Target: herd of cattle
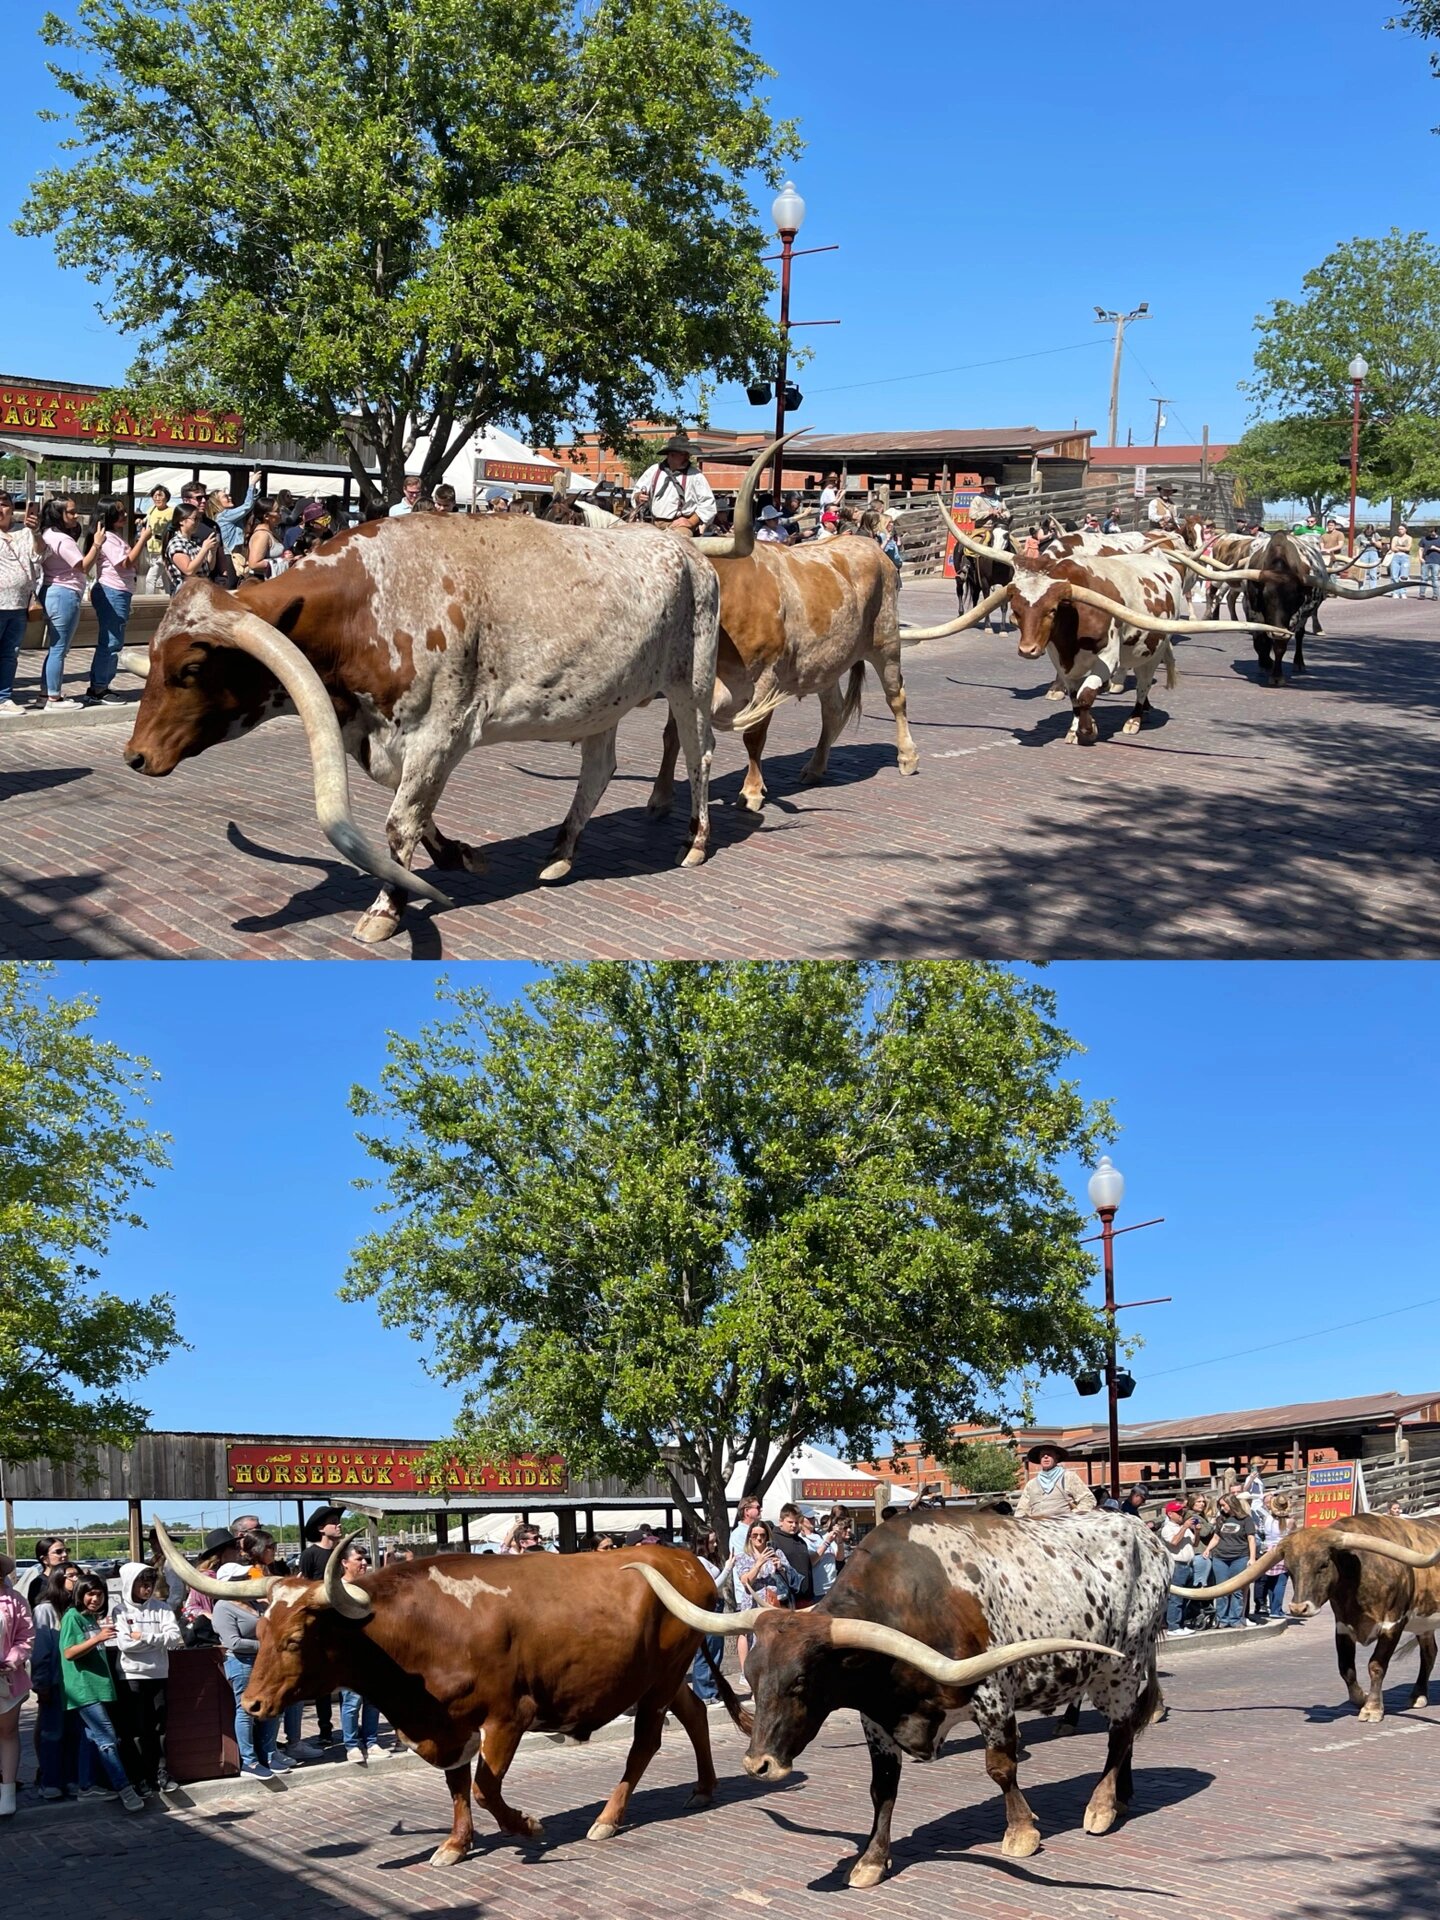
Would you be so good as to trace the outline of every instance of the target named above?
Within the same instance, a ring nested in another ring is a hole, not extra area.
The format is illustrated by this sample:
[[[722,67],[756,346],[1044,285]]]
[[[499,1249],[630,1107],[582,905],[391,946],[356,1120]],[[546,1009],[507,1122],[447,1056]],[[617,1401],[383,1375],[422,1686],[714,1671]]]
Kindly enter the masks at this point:
[[[803,778],[823,778],[831,744],[858,708],[867,665],[877,674],[895,721],[899,771],[914,774],[919,760],[907,723],[901,647],[974,628],[1002,609],[1018,623],[1020,655],[1054,662],[1056,694],[1072,698],[1072,739],[1093,742],[1095,694],[1135,674],[1135,706],[1122,731],[1140,728],[1158,668],[1175,684],[1172,637],[1221,624],[1190,618],[1190,579],[1198,575],[1213,596],[1244,591],[1245,619],[1272,685],[1293,638],[1296,672],[1303,669],[1302,631],[1328,593],[1366,598],[1341,586],[1305,542],[1285,534],[1236,555],[1193,552],[1188,536],[1070,536],[1033,561],[983,546],[957,525],[957,544],[989,589],[949,623],[901,629],[896,569],[873,541],[840,538],[794,548],[755,542],[753,498],[760,473],[784,440],[761,453],[738,493],[732,535],[686,541],[656,527],[551,525],[541,520],[412,516],[368,523],[337,536],[281,576],[226,592],[198,578],[175,594],[146,653],[124,657],[147,681],[124,757],[133,769],[154,777],[282,712],[299,713],[309,738],[318,818],[330,842],[383,886],[355,933],[371,943],[397,931],[407,895],[450,904],[410,863],[422,845],[438,868],[480,870],[482,854],[440,831],[434,814],[451,771],[472,746],[542,739],[580,744],[580,774],[574,799],[540,879],[569,874],[579,836],[615,771],[617,726],[628,712],[662,695],[670,709],[650,813],[669,810],[678,753],[685,753],[692,804],[681,864],[701,863],[709,841],[708,788],[714,728],[741,732],[749,756],[741,804],[758,812],[765,796],[761,759],[772,714],[785,700],[818,697],[821,735]],[[348,788],[348,759],[393,793],[382,851],[354,823]]]
[[[376,1705],[408,1746],[444,1773],[454,1809],[451,1832],[432,1858],[438,1866],[461,1861],[473,1843],[472,1794],[508,1836],[540,1838],[540,1824],[505,1800],[504,1776],[529,1729],[585,1738],[624,1712],[635,1716],[624,1773],[588,1837],[613,1838],[672,1712],[690,1737],[698,1769],[693,1801],[708,1803],[717,1784],[706,1713],[686,1678],[705,1634],[749,1634],[747,1710],[717,1669],[722,1704],[750,1743],[742,1764],[753,1779],[782,1779],[833,1711],[858,1711],[870,1754],[873,1827],[848,1876],[851,1886],[874,1886],[890,1867],[890,1829],[903,1756],[929,1762],[956,1721],[971,1720],[984,1738],[986,1771],[1004,1795],[1004,1853],[1024,1857],[1040,1846],[1039,1827],[1017,1784],[1018,1710],[1054,1713],[1090,1698],[1110,1727],[1105,1768],[1083,1815],[1087,1833],[1109,1831],[1131,1800],[1134,1739],[1164,1710],[1156,1670],[1173,1561],[1155,1535],[1126,1516],[1099,1511],[1052,1521],[927,1509],[887,1520],[860,1543],[827,1596],[811,1610],[720,1614],[712,1578],[688,1551],[638,1546],[627,1555],[524,1555],[500,1561],[453,1554],[384,1568],[352,1584],[341,1577],[342,1542],[319,1582],[283,1576],[227,1583],[195,1571],[155,1523],[165,1557],[186,1582],[213,1596],[269,1600],[244,1709],[269,1718],[289,1702],[348,1686]],[[1295,1532],[1215,1592],[1251,1583],[1283,1554],[1296,1617],[1332,1607],[1341,1675],[1362,1719],[1382,1719],[1384,1676],[1403,1632],[1416,1634],[1422,1657],[1411,1705],[1426,1705],[1440,1602],[1440,1521],[1368,1516]],[[1374,1646],[1366,1688],[1356,1678],[1356,1646]]]

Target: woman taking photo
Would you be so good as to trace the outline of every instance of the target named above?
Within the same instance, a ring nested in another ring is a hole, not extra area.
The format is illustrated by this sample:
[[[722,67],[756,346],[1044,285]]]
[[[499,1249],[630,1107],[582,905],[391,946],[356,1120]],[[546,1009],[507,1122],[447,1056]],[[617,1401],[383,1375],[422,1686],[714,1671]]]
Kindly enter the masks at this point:
[[[742,1606],[762,1605],[791,1608],[794,1595],[801,1583],[800,1577],[784,1554],[773,1548],[771,1529],[768,1522],[757,1520],[749,1527],[744,1548],[736,1558],[735,1573]]]
[[[80,614],[88,571],[94,563],[98,552],[98,539],[87,553],[82,550],[80,522],[73,498],[65,497],[45,502],[40,517],[43,582],[40,597],[45,614],[47,649],[43,672],[43,699],[34,710],[41,713],[81,709],[81,700],[65,697],[63,689],[64,664]]]
[[[1210,1557],[1216,1586],[1222,1585],[1245,1569],[1255,1559],[1255,1526],[1243,1495],[1233,1491],[1222,1495],[1218,1504],[1215,1534],[1210,1547]],[[1216,1623],[1220,1628],[1245,1625],[1245,1593],[1243,1589],[1219,1597],[1215,1602]]]
[[[209,578],[214,572],[220,550],[220,537],[216,529],[203,536],[200,531],[201,511],[198,504],[190,503],[177,508],[165,549],[165,556],[174,592],[192,578]]]
[[[90,593],[98,630],[86,699],[91,704],[122,704],[120,697],[110,691],[117,669],[132,606],[137,564],[150,539],[148,528],[142,523],[138,536],[131,541],[127,527],[128,516],[124,507],[116,504],[104,509],[98,519],[95,544],[99,572]]]
[[[9,1583],[17,1562],[8,1555],[0,1554],[0,1817],[14,1816],[20,1765],[19,1721],[21,1706],[30,1689],[29,1665],[34,1639],[34,1624],[28,1605]]]

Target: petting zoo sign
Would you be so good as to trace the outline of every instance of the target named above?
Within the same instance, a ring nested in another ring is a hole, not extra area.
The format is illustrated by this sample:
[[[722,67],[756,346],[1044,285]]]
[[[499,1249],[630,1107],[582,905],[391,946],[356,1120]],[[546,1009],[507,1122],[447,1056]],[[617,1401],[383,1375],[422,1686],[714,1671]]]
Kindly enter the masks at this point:
[[[1351,1461],[1308,1467],[1306,1482],[1304,1524],[1306,1528],[1321,1527],[1367,1509],[1358,1462]]]
[[[295,1495],[334,1493],[347,1490],[381,1490],[409,1496],[455,1490],[473,1493],[559,1493],[568,1490],[567,1464],[560,1456],[529,1456],[471,1467],[452,1459],[441,1484],[425,1472],[426,1449],[348,1445],[234,1443],[226,1448],[227,1480],[231,1493],[282,1492]]]

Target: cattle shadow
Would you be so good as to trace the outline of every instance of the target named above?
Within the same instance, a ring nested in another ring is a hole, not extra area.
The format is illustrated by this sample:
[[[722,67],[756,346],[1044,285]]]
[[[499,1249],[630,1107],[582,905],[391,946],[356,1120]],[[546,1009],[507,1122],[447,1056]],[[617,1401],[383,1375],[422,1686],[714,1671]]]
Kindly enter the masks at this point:
[[[13,873],[0,868],[0,959],[156,959],[170,957],[160,947],[112,919],[94,923],[75,913],[62,931],[56,921],[74,903],[102,895],[110,883],[108,875],[95,871],[53,876]]]
[[[1440,894],[1434,886],[1440,834],[1440,790],[1434,778],[1434,742],[1423,733],[1349,716],[1341,727],[1291,711],[1281,742],[1284,765],[1255,759],[1253,776],[1237,775],[1237,784],[1189,789],[1166,777],[1158,757],[1140,802],[1133,777],[1095,778],[1077,766],[1076,833],[1058,833],[1044,801],[1031,803],[1007,825],[1003,840],[940,866],[931,859],[911,898],[888,899],[882,915],[852,924],[841,950],[879,958],[923,954],[1045,960],[1066,957],[1427,957],[1440,953]],[[1249,733],[1246,722],[1210,723],[1221,749]],[[1087,757],[1125,750],[1103,741]]]
[[[908,1867],[936,1862],[963,1862],[966,1870],[973,1866],[996,1868],[1021,1881],[1094,1893],[1150,1894],[1161,1899],[1190,1898],[1183,1890],[1119,1885],[1096,1879],[1068,1879],[1037,1873],[1021,1862],[978,1849],[998,1848],[1004,1831],[1003,1802],[998,1794],[958,1807],[891,1839],[892,1868],[886,1882],[899,1878]],[[1063,1782],[1019,1783],[1048,1847],[1082,1828],[1083,1814],[1099,1772],[1086,1772]],[[1213,1784],[1214,1774],[1184,1767],[1145,1768],[1136,1758],[1134,1800],[1117,1833],[1146,1817],[1184,1803]],[[832,1867],[807,1883],[814,1892],[845,1888],[849,1867],[867,1840],[869,1830],[841,1829],[766,1810],[771,1820],[793,1834],[832,1838],[847,1850]],[[897,1821],[904,1818],[904,1774],[896,1810]],[[1104,1835],[1093,1841],[1098,1853],[1104,1847]]]
[[[1341,1911],[1351,1920],[1415,1920],[1436,1910],[1436,1887],[1440,1880],[1440,1824],[1431,1815],[1431,1832],[1411,1838],[1387,1839],[1383,1846],[1345,1848],[1343,1856],[1344,1881],[1333,1869],[1326,1889],[1282,1906],[1272,1898],[1265,1900],[1267,1920],[1330,1920]]]
[[[75,783],[91,776],[95,769],[83,766],[0,770],[0,801],[48,791]]]

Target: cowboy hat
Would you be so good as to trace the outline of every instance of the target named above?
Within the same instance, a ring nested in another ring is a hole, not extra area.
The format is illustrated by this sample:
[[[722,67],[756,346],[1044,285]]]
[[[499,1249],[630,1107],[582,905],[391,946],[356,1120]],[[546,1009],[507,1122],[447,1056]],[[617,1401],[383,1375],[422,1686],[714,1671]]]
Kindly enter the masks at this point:
[[[677,429],[666,443],[662,451],[665,456],[673,452],[683,453],[688,456],[693,455],[694,449],[687,432],[683,429]]]
[[[202,1559],[212,1555],[224,1548],[233,1551],[236,1545],[234,1536],[229,1528],[217,1528],[209,1531],[204,1537],[196,1555],[197,1559]]]
[[[342,1508],[331,1505],[318,1508],[306,1518],[305,1531],[305,1540],[313,1545],[318,1543],[321,1529],[332,1523],[343,1523],[344,1512]]]
[[[1036,1444],[1026,1454],[1027,1463],[1038,1464],[1042,1456],[1047,1453],[1052,1454],[1058,1462],[1069,1459],[1068,1451],[1059,1441],[1051,1441]]]

